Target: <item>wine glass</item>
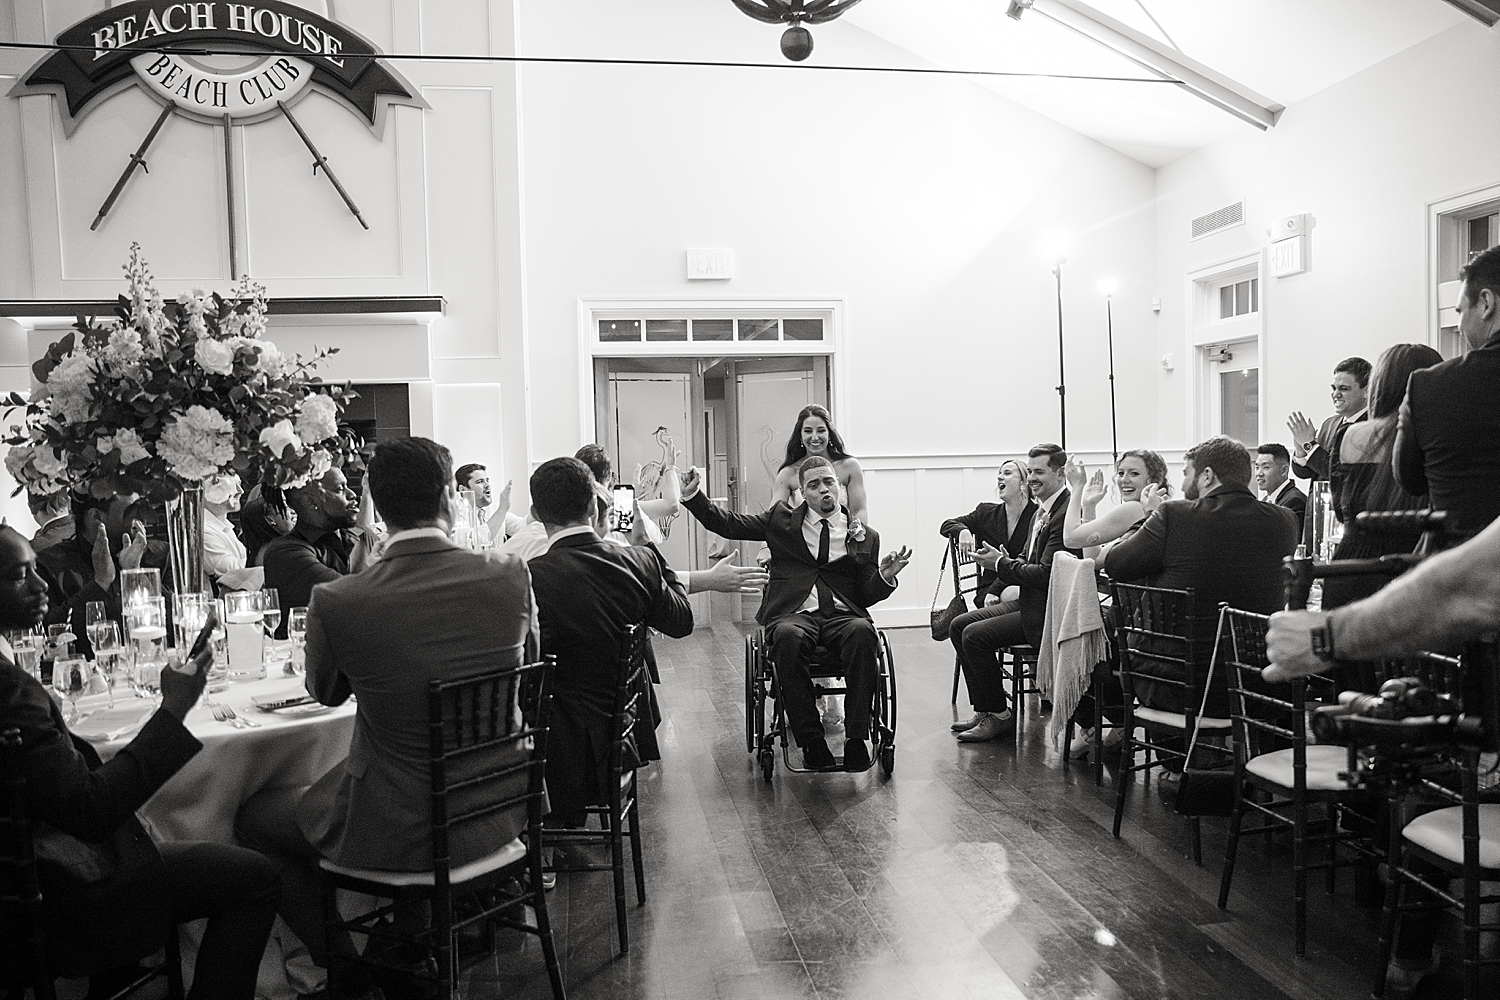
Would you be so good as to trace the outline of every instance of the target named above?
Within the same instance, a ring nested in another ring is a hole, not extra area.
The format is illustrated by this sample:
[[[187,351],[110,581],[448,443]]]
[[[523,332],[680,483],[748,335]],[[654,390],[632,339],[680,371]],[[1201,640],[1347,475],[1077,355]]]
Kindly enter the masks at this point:
[[[58,694],[66,697],[68,704],[68,712],[65,721],[71,725],[77,718],[76,700],[85,688],[85,677],[87,673],[87,662],[84,658],[65,655],[58,655],[53,663],[53,688]]]
[[[112,621],[106,621],[97,626],[90,626],[95,658],[95,667],[105,682],[109,698],[109,707],[114,708],[114,690],[120,665],[125,661],[127,654],[123,644],[119,625]]]
[[[273,638],[280,624],[281,618],[281,610],[279,606],[279,591],[274,588],[266,588],[260,591],[260,606],[265,622],[265,627],[269,636]]]
[[[92,601],[85,604],[85,629],[91,648],[97,649],[99,644],[96,633],[102,631],[101,626],[111,624],[106,603],[102,601]]]

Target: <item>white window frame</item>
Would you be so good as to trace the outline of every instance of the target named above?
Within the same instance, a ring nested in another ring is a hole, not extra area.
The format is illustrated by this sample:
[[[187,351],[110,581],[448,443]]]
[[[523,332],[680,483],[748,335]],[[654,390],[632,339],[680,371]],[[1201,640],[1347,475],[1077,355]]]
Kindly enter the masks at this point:
[[[1259,359],[1260,439],[1267,440],[1266,415],[1267,411],[1268,361],[1264,331],[1269,307],[1265,252],[1259,249],[1252,253],[1223,260],[1189,271],[1185,283],[1187,328],[1185,335],[1190,374],[1186,395],[1186,419],[1190,440],[1198,441],[1207,437],[1213,425],[1213,415],[1207,411],[1213,394],[1204,390],[1209,376],[1218,370],[1208,358],[1209,347],[1254,341]],[[1230,319],[1218,319],[1218,290],[1222,285],[1251,277],[1258,279],[1257,311]]]
[[[607,298],[579,297],[577,310],[580,401],[579,414],[581,439],[591,440],[595,421],[594,366],[595,358],[644,357],[727,357],[828,356],[831,382],[830,411],[839,428],[845,428],[851,389],[846,375],[847,353],[844,299],[773,297],[741,299],[676,298]],[[824,320],[823,341],[728,341],[608,342],[598,339],[598,321],[617,319],[761,319],[816,318]]]
[[[1426,322],[1428,345],[1441,350],[1441,330],[1446,325],[1456,325],[1457,321],[1454,312],[1459,283],[1455,280],[1441,281],[1440,266],[1445,238],[1444,223],[1478,214],[1475,210],[1500,203],[1500,182],[1485,187],[1474,189],[1427,204],[1427,262],[1428,266]]]

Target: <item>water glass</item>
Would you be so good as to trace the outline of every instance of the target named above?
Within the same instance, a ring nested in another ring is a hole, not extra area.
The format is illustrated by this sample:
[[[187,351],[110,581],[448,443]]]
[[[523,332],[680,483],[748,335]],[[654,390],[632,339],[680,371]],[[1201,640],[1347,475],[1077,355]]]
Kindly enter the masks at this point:
[[[265,637],[261,594],[257,591],[232,591],[224,596],[226,613],[224,617],[228,642],[229,676],[231,681],[259,680],[264,676],[263,658]]]
[[[193,644],[199,631],[207,620],[213,601],[213,597],[203,593],[187,593],[176,596],[175,607],[176,647],[185,659]]]
[[[300,606],[290,609],[288,620],[288,636],[291,642],[292,649],[289,664],[293,671],[300,673],[305,670],[305,649],[307,630],[307,623],[308,607]]]
[[[114,688],[120,673],[120,669],[123,665],[129,675],[128,654],[123,644],[118,624],[112,621],[106,621],[102,625],[89,627],[94,636],[95,669],[104,682],[109,696],[109,707],[114,708]]]
[[[85,691],[85,679],[88,674],[88,663],[83,657],[59,656],[54,660],[52,677],[54,690],[60,695],[65,696],[68,702],[68,711],[66,720],[70,725],[77,717],[76,698]]]
[[[41,681],[40,663],[41,659],[41,648],[44,641],[35,630],[16,630],[8,636],[16,665],[23,671]]]
[[[54,660],[69,658],[72,652],[71,647],[77,637],[72,631],[72,626],[68,623],[47,625],[47,633],[50,658]]]
[[[130,634],[137,684],[150,693],[159,690],[161,670],[167,661],[167,623],[164,597],[153,597],[125,608],[126,626]]]

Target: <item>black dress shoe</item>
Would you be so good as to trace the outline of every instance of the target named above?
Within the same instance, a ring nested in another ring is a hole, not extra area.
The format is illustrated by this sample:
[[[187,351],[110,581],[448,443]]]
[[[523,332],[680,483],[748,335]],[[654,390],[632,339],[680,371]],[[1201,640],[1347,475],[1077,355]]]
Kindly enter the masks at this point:
[[[836,768],[837,763],[826,741],[820,738],[809,742],[803,747],[804,761],[804,768],[811,770],[831,770]]]
[[[845,741],[843,769],[847,772],[860,772],[868,769],[871,765],[871,758],[863,740],[850,739]]]

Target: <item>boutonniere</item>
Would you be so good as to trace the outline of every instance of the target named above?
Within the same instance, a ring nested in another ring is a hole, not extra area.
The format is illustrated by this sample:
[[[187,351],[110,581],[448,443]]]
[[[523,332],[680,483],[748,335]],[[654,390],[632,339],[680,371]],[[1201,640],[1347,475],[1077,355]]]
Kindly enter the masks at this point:
[[[849,525],[848,536],[856,542],[864,542],[866,533],[865,526],[857,519],[851,518]]]

